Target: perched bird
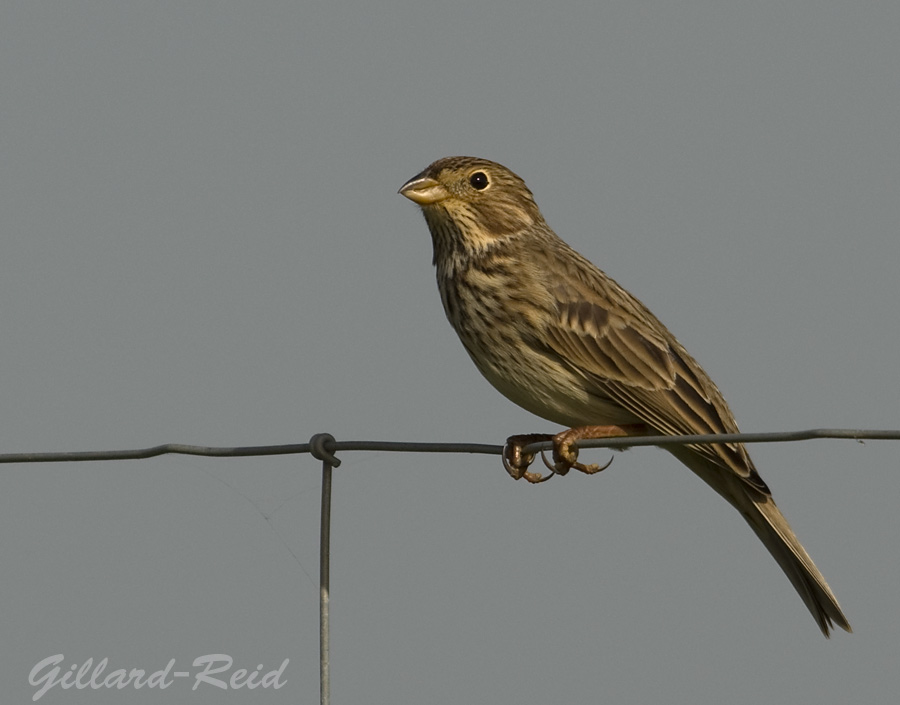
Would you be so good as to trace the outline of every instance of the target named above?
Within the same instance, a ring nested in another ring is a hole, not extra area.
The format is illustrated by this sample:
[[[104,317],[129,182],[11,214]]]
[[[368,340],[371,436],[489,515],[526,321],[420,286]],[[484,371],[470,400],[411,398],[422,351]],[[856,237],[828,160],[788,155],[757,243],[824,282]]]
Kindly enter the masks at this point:
[[[539,416],[572,429],[553,436],[511,436],[504,451],[504,464],[513,477],[538,482],[547,479],[526,469],[533,458],[522,450],[530,441],[553,439],[553,474],[564,474],[572,467],[590,474],[603,468],[577,462],[578,439],[634,435],[684,435],[739,432],[732,414],[717,386],[677,340],[642,303],[559,238],[546,223],[524,181],[503,165],[473,157],[451,157],[437,160],[402,186],[399,192],[420,206],[432,236],[438,286],[446,315],[476,366],[493,386],[512,401]],[[782,515],[741,443],[665,447],[738,510],[789,578],[826,637],[834,624],[849,632],[850,626],[829,586]]]

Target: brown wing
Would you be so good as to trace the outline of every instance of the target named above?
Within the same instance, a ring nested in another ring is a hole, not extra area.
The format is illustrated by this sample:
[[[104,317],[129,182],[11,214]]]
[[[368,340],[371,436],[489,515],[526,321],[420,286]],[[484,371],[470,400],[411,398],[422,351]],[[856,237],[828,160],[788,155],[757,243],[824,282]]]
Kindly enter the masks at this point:
[[[597,388],[597,393],[614,401],[664,435],[684,435],[738,432],[738,428],[724,399],[713,382],[680,344],[643,304],[591,266],[590,281],[582,284],[585,274],[554,287],[558,316],[546,332],[553,351],[587,377]],[[734,472],[758,490],[769,493],[743,446],[739,444],[690,446],[693,450],[723,468]]]

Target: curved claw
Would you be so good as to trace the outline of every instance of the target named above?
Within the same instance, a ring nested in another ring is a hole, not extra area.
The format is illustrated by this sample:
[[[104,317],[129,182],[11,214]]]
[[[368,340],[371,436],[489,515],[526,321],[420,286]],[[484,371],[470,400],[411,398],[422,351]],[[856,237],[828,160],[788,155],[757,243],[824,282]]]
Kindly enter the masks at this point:
[[[577,462],[578,454],[578,449],[570,444],[566,438],[560,438],[558,442],[554,438],[553,463],[549,462],[542,452],[542,458],[546,466],[556,474],[565,475],[573,468],[585,474],[592,475],[607,469],[613,462],[614,456],[605,464],[601,466],[597,464],[585,464]]]
[[[604,470],[608,468],[612,463],[615,457],[616,456],[611,456],[608,462],[604,465],[600,466],[593,464],[587,467],[592,468],[596,468],[589,472],[586,470],[582,470],[582,472],[586,472],[588,474],[593,474]]]
[[[528,471],[523,476],[529,483],[534,484],[539,484],[545,482],[553,477],[557,473],[553,472],[545,476],[538,473]]]
[[[572,462],[566,470],[573,468],[587,475],[592,475],[607,469],[612,464],[614,457],[613,455],[607,463],[601,466],[597,464],[584,464],[577,462]],[[561,472],[557,469],[557,474],[566,474]]]
[[[518,479],[523,476],[527,468],[530,463],[524,462],[521,456],[521,449],[515,445],[512,449],[508,444],[504,448],[501,457],[504,468],[513,479]],[[508,455],[509,453],[514,457],[511,461]]]
[[[559,471],[555,464],[550,462],[547,458],[544,450],[541,450],[541,457],[544,464],[550,471],[552,473],[545,479],[548,479],[554,475],[558,474],[565,475],[567,472],[559,472]]]

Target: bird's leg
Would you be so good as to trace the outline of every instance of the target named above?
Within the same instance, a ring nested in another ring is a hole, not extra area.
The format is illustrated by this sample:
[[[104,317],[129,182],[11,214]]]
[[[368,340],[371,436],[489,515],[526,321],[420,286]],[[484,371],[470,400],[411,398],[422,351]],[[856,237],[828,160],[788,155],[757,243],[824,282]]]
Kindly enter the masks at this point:
[[[587,465],[577,462],[578,454],[577,442],[581,440],[648,435],[649,429],[646,424],[626,424],[622,425],[592,426],[576,427],[562,432],[553,437],[553,461],[552,465],[544,458],[545,464],[556,474],[565,475],[572,467],[586,474],[594,474],[605,469],[611,464],[612,460],[602,466],[595,464]]]
[[[548,434],[523,434],[509,437],[503,449],[502,458],[504,467],[513,479],[524,479],[533,484],[543,482],[554,475],[543,476],[539,473],[531,472],[527,470],[534,459],[534,453],[524,453],[522,448],[533,443],[553,440],[555,436]]]
[[[602,466],[595,464],[585,464],[577,462],[578,454],[577,441],[583,440],[647,435],[650,431],[646,424],[625,424],[621,425],[589,426],[571,428],[555,435],[545,434],[522,434],[509,437],[503,450],[502,457],[503,464],[510,476],[517,480],[523,478],[534,484],[544,482],[556,474],[565,476],[572,467],[588,475],[597,473],[609,467],[613,459]],[[551,474],[545,476],[527,470],[534,460],[534,453],[526,453],[522,450],[528,445],[546,441],[553,441],[553,463],[551,464],[542,453],[544,464],[551,470]]]

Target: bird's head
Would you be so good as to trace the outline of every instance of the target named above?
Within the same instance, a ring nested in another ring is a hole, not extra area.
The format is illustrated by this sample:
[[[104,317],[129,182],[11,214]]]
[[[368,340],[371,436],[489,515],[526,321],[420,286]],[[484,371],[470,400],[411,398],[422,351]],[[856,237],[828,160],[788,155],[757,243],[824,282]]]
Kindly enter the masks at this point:
[[[401,187],[399,192],[420,206],[435,240],[436,253],[442,246],[451,249],[461,247],[472,253],[486,250],[498,242],[544,222],[531,192],[520,177],[502,165],[483,159],[471,157],[448,157],[436,161]]]

